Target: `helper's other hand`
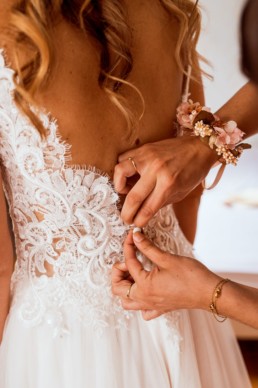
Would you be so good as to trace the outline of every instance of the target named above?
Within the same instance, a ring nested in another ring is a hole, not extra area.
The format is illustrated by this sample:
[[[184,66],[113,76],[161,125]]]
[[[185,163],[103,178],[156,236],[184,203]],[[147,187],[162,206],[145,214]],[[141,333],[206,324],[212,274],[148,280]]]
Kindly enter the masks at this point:
[[[119,156],[119,163],[115,166],[114,179],[115,189],[122,194],[127,194],[122,210],[121,215],[124,221],[128,224],[134,224],[140,227],[144,227],[158,210],[168,204],[178,202],[185,198],[206,176],[217,158],[216,154],[196,137],[187,136],[164,140],[159,142],[146,144],[138,148],[130,150]],[[129,184],[128,179],[139,173],[139,179],[133,187]]]

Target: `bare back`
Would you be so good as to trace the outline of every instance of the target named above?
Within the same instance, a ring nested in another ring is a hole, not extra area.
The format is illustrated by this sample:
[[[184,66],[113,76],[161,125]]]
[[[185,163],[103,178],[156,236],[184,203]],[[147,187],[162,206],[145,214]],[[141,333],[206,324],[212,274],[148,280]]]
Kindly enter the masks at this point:
[[[145,143],[163,139],[171,136],[176,107],[180,99],[182,90],[182,72],[178,69],[174,56],[177,38],[178,25],[176,20],[168,14],[158,1],[127,1],[129,24],[131,28],[133,45],[132,50],[134,65],[128,80],[139,89],[143,96],[146,104],[144,114],[137,129],[129,143],[127,135],[128,131],[125,120],[119,111],[110,101],[106,94],[98,85],[99,63],[99,50],[95,41],[90,37],[77,30],[65,21],[61,21],[56,28],[54,35],[56,51],[56,65],[46,91],[37,97],[39,101],[57,120],[62,138],[72,145],[72,163],[82,165],[92,165],[112,176],[113,170],[116,163],[118,154],[128,149]],[[136,113],[140,116],[142,107],[141,102],[137,94],[128,87],[123,87],[123,92]]]
[[[69,163],[75,165],[93,166],[112,177],[119,153],[143,144],[168,138],[172,136],[173,122],[175,118],[176,108],[181,98],[183,86],[183,75],[175,60],[175,52],[178,36],[179,24],[175,17],[167,12],[158,0],[126,0],[128,24],[131,30],[132,42],[133,69],[127,80],[138,88],[145,100],[145,111],[138,128],[128,141],[128,131],[125,119],[98,84],[100,53],[100,46],[90,35],[86,35],[81,31],[63,19],[57,24],[53,35],[55,50],[55,62],[47,88],[37,96],[38,103],[46,109],[57,121],[60,136],[71,148],[71,159]],[[188,237],[192,242],[195,231],[194,221],[188,233],[190,223],[183,220],[177,208],[189,217],[189,213],[186,208],[192,213],[192,219],[196,220],[196,214],[199,203],[199,190],[196,198],[174,207],[178,214],[180,223]],[[121,91],[128,100],[133,110],[139,117],[142,111],[142,105],[138,94],[128,87],[122,87]],[[9,7],[17,1],[10,0],[4,4],[0,4],[0,27],[3,27],[8,18]],[[203,101],[203,97],[201,85],[192,82],[191,95],[194,100]]]
[[[124,119],[121,114],[98,84],[100,48],[95,40],[85,35],[63,19],[56,25],[54,33],[55,63],[46,90],[36,96],[37,102],[56,118],[61,138],[71,145],[72,159],[69,163],[73,164],[94,166],[112,176],[118,155],[122,152],[138,145],[171,137],[176,108],[182,93],[183,76],[176,63],[175,53],[178,31],[178,22],[163,9],[158,0],[148,1],[128,0],[128,21],[132,34],[132,51],[134,66],[128,80],[139,89],[144,98],[146,107],[138,129],[129,143],[127,139],[128,130]],[[72,288],[77,281],[78,270],[84,276],[88,261],[88,249],[92,250],[94,239],[88,239],[88,218],[83,216],[92,209],[95,197],[90,190],[93,180],[104,179],[100,186],[105,192],[101,198],[108,198],[107,204],[103,199],[103,214],[94,210],[94,216],[90,215],[90,225],[96,228],[97,242],[101,248],[96,254],[102,259],[105,255],[110,266],[122,253],[122,238],[126,230],[117,207],[117,196],[104,178],[85,170],[59,169],[65,158],[58,158],[40,138],[33,127],[32,131],[36,146],[34,151],[30,149],[29,155],[43,156],[43,168],[39,168],[29,158],[29,164],[21,162],[19,156],[31,141],[30,132],[26,135],[26,144],[22,144],[19,155],[18,148],[7,146],[23,140],[23,136],[18,136],[23,129],[21,112],[14,107],[8,87],[3,111],[1,168],[3,174],[9,207],[13,218],[17,256],[15,277],[21,274],[25,281],[29,278],[36,282],[44,273],[53,278],[59,264],[59,258],[68,257],[68,266],[71,251],[78,269],[73,271],[76,282],[71,281]],[[6,286],[0,296],[5,302],[0,310],[0,339],[8,308],[10,275],[13,268],[13,254],[8,226],[6,222],[0,226],[0,234],[5,237],[3,243],[8,249],[6,260],[0,261],[0,273],[3,267],[7,268],[4,275]],[[42,231],[45,225],[51,235],[43,234],[47,241],[46,252],[41,251],[41,245],[37,244],[34,252],[34,240],[29,238],[35,223]],[[123,87],[121,92],[128,98],[130,106],[139,115],[142,108],[139,98],[131,88]],[[168,215],[165,210],[161,215],[171,236],[178,236],[170,231],[174,218],[171,206]],[[105,271],[107,266],[99,266],[99,260],[89,260],[104,272],[98,277],[110,281]],[[4,199],[0,204],[0,214],[7,214]],[[81,254],[81,248],[86,252],[82,259],[83,267],[76,260]],[[1,4],[0,9],[0,29],[5,15]],[[28,248],[31,253],[29,267],[25,258]],[[62,285],[68,293],[64,300],[69,300],[69,289],[65,281]],[[87,291],[84,278],[78,286]],[[160,227],[160,222],[157,217],[152,228]],[[9,85],[8,78],[11,72],[7,69],[3,70],[9,74],[3,84]],[[190,249],[182,234],[182,245]],[[87,174],[91,175],[89,180],[82,180]],[[0,188],[0,197],[4,198],[2,188]],[[66,256],[64,249],[68,249],[70,255]],[[26,172],[25,177],[22,171],[24,164]],[[53,144],[58,144],[54,136]],[[107,237],[102,237],[105,230]],[[85,248],[81,247],[86,240]],[[79,297],[76,303],[82,302]],[[44,201],[49,203],[48,209]],[[53,298],[50,291],[51,304]],[[60,193],[64,188],[66,193]],[[43,189],[47,194],[41,194]],[[103,299],[99,298],[101,306]],[[64,185],[58,183],[66,181]],[[174,227],[178,228],[176,221]]]

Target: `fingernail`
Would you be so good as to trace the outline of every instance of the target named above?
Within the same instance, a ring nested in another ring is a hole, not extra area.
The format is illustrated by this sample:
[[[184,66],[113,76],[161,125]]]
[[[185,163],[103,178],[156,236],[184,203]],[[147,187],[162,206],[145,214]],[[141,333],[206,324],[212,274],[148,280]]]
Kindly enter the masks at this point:
[[[134,241],[139,243],[139,242],[143,241],[144,237],[145,236],[138,231],[134,232],[133,230],[133,239]]]
[[[134,227],[133,229],[133,233],[138,233],[136,232],[142,233],[142,229],[139,227]]]

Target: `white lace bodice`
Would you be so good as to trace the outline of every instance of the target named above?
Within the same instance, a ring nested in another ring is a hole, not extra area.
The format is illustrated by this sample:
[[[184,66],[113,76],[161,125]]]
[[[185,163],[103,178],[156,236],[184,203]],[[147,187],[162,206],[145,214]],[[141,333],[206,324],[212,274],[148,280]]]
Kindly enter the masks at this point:
[[[123,260],[122,245],[127,229],[121,220],[117,206],[118,197],[108,177],[92,169],[82,168],[74,168],[66,164],[66,160],[69,155],[69,146],[61,141],[57,133],[57,124],[46,114],[40,113],[47,132],[46,138],[42,139],[37,131],[26,117],[17,109],[12,97],[13,83],[12,79],[13,71],[5,67],[3,57],[0,53],[0,157],[4,183],[4,188],[8,202],[14,230],[17,259],[12,281],[13,306],[19,299],[20,308],[19,313],[22,320],[28,325],[37,325],[44,321],[53,327],[55,334],[68,332],[65,320],[65,309],[72,309],[75,319],[80,319],[86,324],[90,324],[99,329],[111,324],[115,326],[125,325],[131,315],[123,310],[118,299],[112,296],[111,290],[110,273],[113,262]],[[171,207],[166,207],[155,216],[146,229],[147,235],[153,239],[158,246],[173,252],[191,254],[191,246],[186,241],[179,228]]]

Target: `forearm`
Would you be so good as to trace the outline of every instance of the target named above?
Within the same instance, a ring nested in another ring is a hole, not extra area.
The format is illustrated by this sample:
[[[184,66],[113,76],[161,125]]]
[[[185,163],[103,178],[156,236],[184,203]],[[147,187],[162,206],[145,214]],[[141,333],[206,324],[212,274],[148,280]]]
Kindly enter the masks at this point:
[[[178,275],[175,270],[175,262],[171,267],[171,306],[176,303],[177,308],[203,309],[211,313],[210,306],[212,302],[212,296],[215,288],[222,279],[221,277],[211,271],[197,260],[181,257],[179,262]],[[252,327],[258,329],[258,289],[250,287],[234,282],[230,280],[223,285],[221,294],[216,300],[216,308],[219,315],[227,317],[236,320]],[[180,293],[175,296],[175,284],[179,287]]]
[[[246,286],[239,283],[236,283],[230,280],[223,285],[221,295],[216,300],[216,309],[220,315],[233,319],[258,329],[258,289]],[[198,262],[191,261],[191,263],[196,270],[195,275],[196,284],[193,283],[191,299],[192,299],[192,304],[191,308],[200,308],[210,312],[210,307],[212,300],[212,293],[214,292],[215,286],[223,279]]]
[[[239,128],[245,132],[247,137],[251,136],[258,133],[258,88],[249,82],[245,85],[224,105],[215,113],[224,121],[233,120],[237,122]]]
[[[217,302],[217,307],[220,314],[241,322],[248,325],[258,329],[258,289],[250,287],[230,281],[224,285],[221,296]]]

